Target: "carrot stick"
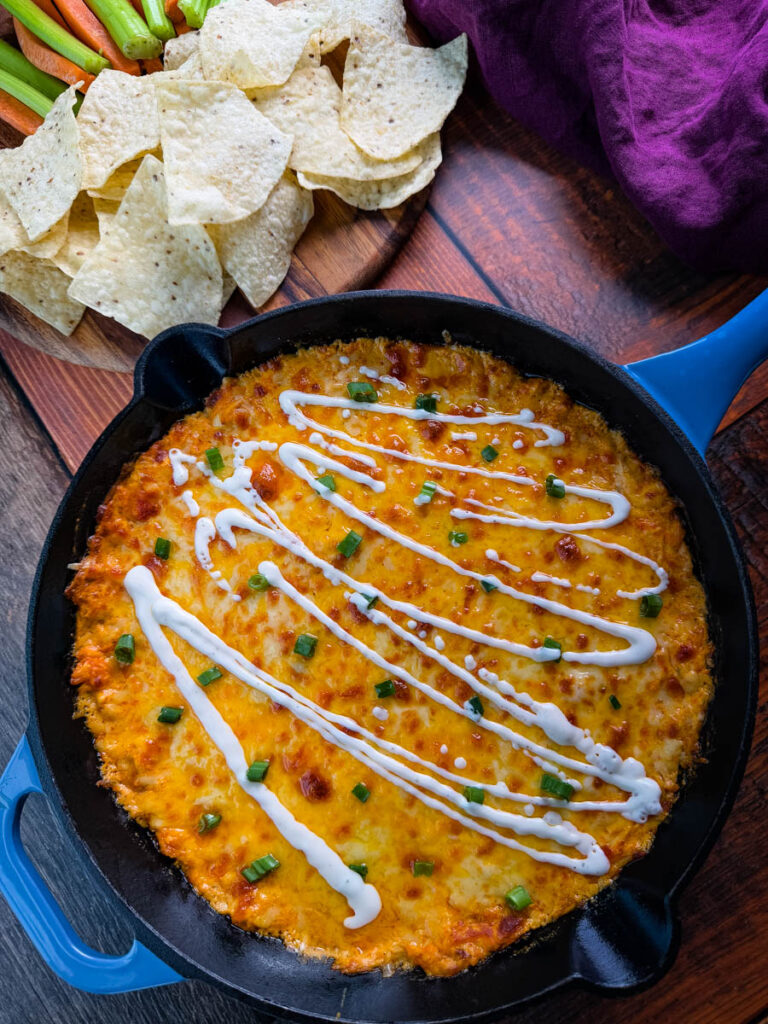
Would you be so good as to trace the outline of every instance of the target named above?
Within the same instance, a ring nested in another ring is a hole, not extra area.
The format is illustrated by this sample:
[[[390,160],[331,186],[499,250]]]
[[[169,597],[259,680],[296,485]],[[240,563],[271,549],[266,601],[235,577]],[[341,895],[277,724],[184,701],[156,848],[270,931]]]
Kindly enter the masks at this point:
[[[131,4],[139,15],[143,17],[143,8],[140,0],[131,0]]]
[[[140,68],[138,62],[125,57],[102,24],[82,0],[58,0],[58,7],[70,30],[83,42],[107,58],[114,69],[133,75],[140,75]],[[39,6],[51,0],[34,0]]]
[[[34,0],[37,6],[46,14],[59,24],[63,28],[67,27],[60,13],[51,0]]]
[[[42,118],[16,99],[4,92],[0,91],[0,119],[11,125],[25,135],[32,135],[43,122]]]
[[[72,85],[83,82],[80,91],[85,92],[95,79],[95,76],[87,72],[59,54],[38,39],[22,24],[14,17],[14,26],[17,38],[23,53],[29,61],[41,70]]]
[[[143,69],[146,74],[162,71],[164,67],[162,61],[158,58],[153,58],[151,59],[147,59],[140,62]]]
[[[164,5],[166,14],[175,25],[177,25],[184,20],[184,16],[178,6],[178,0],[166,0]]]

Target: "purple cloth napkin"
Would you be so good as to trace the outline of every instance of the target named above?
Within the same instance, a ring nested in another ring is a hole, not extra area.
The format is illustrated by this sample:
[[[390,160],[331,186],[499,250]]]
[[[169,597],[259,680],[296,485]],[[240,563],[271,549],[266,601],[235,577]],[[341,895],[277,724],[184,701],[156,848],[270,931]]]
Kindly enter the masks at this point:
[[[768,0],[408,0],[415,15],[442,42],[461,32],[468,33],[489,91],[506,110],[564,152],[602,173],[610,173],[670,247],[691,265],[706,270],[768,271]]]

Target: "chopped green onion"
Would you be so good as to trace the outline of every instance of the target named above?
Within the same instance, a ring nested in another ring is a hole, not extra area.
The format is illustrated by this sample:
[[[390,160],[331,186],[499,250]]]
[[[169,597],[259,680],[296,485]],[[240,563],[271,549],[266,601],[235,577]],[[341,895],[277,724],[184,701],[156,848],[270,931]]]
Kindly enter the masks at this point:
[[[249,588],[256,591],[265,591],[269,589],[271,585],[265,576],[260,573],[256,573],[249,578],[248,583]]]
[[[489,463],[495,460],[498,456],[499,452],[494,446],[489,444],[481,450],[481,456],[483,460]]]
[[[378,400],[378,395],[372,384],[368,382],[351,382],[347,384],[347,388],[350,398],[357,402],[373,403]]]
[[[449,541],[452,546],[456,547],[466,543],[469,539],[467,533],[462,531],[449,531]]]
[[[368,609],[374,608],[379,599],[378,595],[369,596],[362,593],[362,597],[365,599]]]
[[[205,451],[206,460],[212,472],[217,473],[224,469],[224,460],[218,447],[211,447]]]
[[[473,695],[467,702],[473,713],[479,716],[483,716],[484,712],[484,707],[480,697],[477,695]]]
[[[206,813],[201,816],[198,825],[198,833],[203,834],[213,830],[220,824],[222,817],[220,814]]]
[[[574,787],[570,784],[553,775],[545,773],[541,779],[541,790],[565,801],[570,801],[575,791]]]
[[[614,710],[619,710],[622,706],[619,700],[615,695],[611,694],[609,697],[609,702]]]
[[[364,863],[353,863],[348,865],[349,869],[357,873],[364,879],[366,878],[368,871],[368,866]]]
[[[246,775],[249,782],[262,782],[266,776],[270,765],[269,760],[254,761],[248,768]]]
[[[394,682],[390,678],[374,685],[376,695],[380,698],[385,698],[394,696],[396,690]]]
[[[174,724],[178,722],[182,716],[184,708],[168,706],[163,706],[158,716],[157,721],[166,724]]]
[[[482,587],[487,594],[497,589],[498,586],[499,585],[489,580],[484,579],[480,581]]]
[[[84,44],[43,11],[31,0],[3,0],[2,6],[22,23],[40,40],[45,43],[58,53],[91,74],[96,75],[102,70],[111,66],[109,61]]]
[[[653,618],[657,617],[663,605],[663,600],[658,594],[650,594],[642,597],[640,604],[640,616],[648,618]]]
[[[208,12],[220,2],[220,0],[179,0],[179,8],[182,12],[188,25],[192,28],[198,29],[202,27]]]
[[[416,397],[413,408],[427,411],[433,413],[437,412],[437,396],[430,394],[420,394]]]
[[[482,788],[473,786],[468,786],[463,789],[463,794],[466,800],[471,803],[483,804],[485,799],[485,793]]]
[[[241,869],[241,873],[249,882],[253,883],[260,880],[266,875],[278,867],[280,862],[271,854],[268,854],[253,861],[245,868]]]
[[[122,664],[129,664],[133,663],[135,656],[135,641],[132,634],[123,634],[118,640],[114,649],[114,656],[117,661]]]
[[[360,802],[364,803],[369,799],[370,791],[366,785],[360,782],[358,782],[351,790],[352,795],[356,797]]]
[[[87,0],[88,5],[96,16],[101,21],[124,55],[130,59],[151,59],[159,56],[162,51],[162,41],[151,32],[145,21],[135,10],[128,0]]]
[[[343,539],[342,541],[337,544],[337,549],[344,557],[349,558],[358,549],[363,537],[353,530],[350,530]]]
[[[202,686],[206,687],[215,681],[222,677],[222,672],[217,666],[213,666],[197,676],[197,680]]]
[[[532,898],[523,885],[518,885],[507,892],[505,898],[507,902],[513,909],[520,910],[524,909],[532,903]]]
[[[565,497],[565,485],[553,474],[549,474],[546,479],[545,484],[546,493],[551,497],[560,499]]]
[[[169,558],[171,549],[171,541],[166,538],[158,537],[155,542],[154,549],[154,554],[161,559],[166,560]]]
[[[562,644],[550,636],[547,636],[543,642],[543,646],[544,648],[562,651]],[[551,659],[552,663],[560,663],[562,656],[561,654],[555,659]]]
[[[59,95],[67,89],[66,83],[39,69],[27,59],[23,53],[3,40],[0,40],[0,68],[28,85],[51,100],[55,100]],[[44,117],[45,113],[35,111]]]
[[[294,647],[294,653],[301,655],[302,657],[309,658],[313,657],[317,646],[318,638],[310,634],[300,634],[297,638]]]
[[[140,0],[146,22],[152,34],[162,41],[174,38],[176,34],[173,24],[165,11],[163,0]]]
[[[433,481],[423,481],[420,492],[416,499],[419,504],[425,504],[431,502],[432,498],[436,492],[437,486]]]
[[[328,490],[332,492],[336,492],[336,483],[332,474],[326,473],[316,479],[316,483],[321,485]]]
[[[426,861],[414,861],[412,867],[412,872],[414,877],[424,876],[428,877],[432,876],[434,869],[434,862]]]

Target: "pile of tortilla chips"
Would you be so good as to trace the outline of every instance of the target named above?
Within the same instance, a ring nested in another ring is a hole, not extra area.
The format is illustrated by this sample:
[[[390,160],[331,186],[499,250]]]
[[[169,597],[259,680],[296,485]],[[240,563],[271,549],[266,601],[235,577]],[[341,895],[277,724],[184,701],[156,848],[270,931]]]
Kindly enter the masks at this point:
[[[76,117],[74,88],[60,95],[40,129],[17,149],[0,152],[0,288],[64,334],[72,333],[87,306],[148,337],[186,320],[215,324],[235,285],[255,308],[263,304],[279,286],[289,268],[292,251],[313,213],[312,190],[328,189],[356,208],[374,210],[396,206],[430,183],[441,160],[439,129],[459,96],[466,72],[467,49],[464,35],[436,50],[411,46],[406,39],[403,0],[224,0],[209,13],[201,31],[173,38],[166,46],[164,71],[140,78],[107,69],[92,84]],[[348,41],[341,88],[322,56]]]

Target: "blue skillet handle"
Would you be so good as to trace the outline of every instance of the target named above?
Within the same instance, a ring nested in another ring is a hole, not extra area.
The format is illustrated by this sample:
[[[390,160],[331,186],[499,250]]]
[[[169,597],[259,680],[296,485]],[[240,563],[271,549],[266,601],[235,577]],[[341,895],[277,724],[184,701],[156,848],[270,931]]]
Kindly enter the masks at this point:
[[[728,407],[744,381],[768,355],[768,289],[724,325],[697,341],[677,350],[627,365],[626,369],[674,419],[702,455]]]
[[[75,987],[95,994],[114,994],[174,983],[185,979],[135,939],[128,953],[121,956],[103,954],[86,946],[70,925],[23,848],[20,833],[20,819],[24,802],[31,793],[44,793],[28,741],[24,735],[0,780],[0,890],[27,934],[48,966],[63,980]]]

